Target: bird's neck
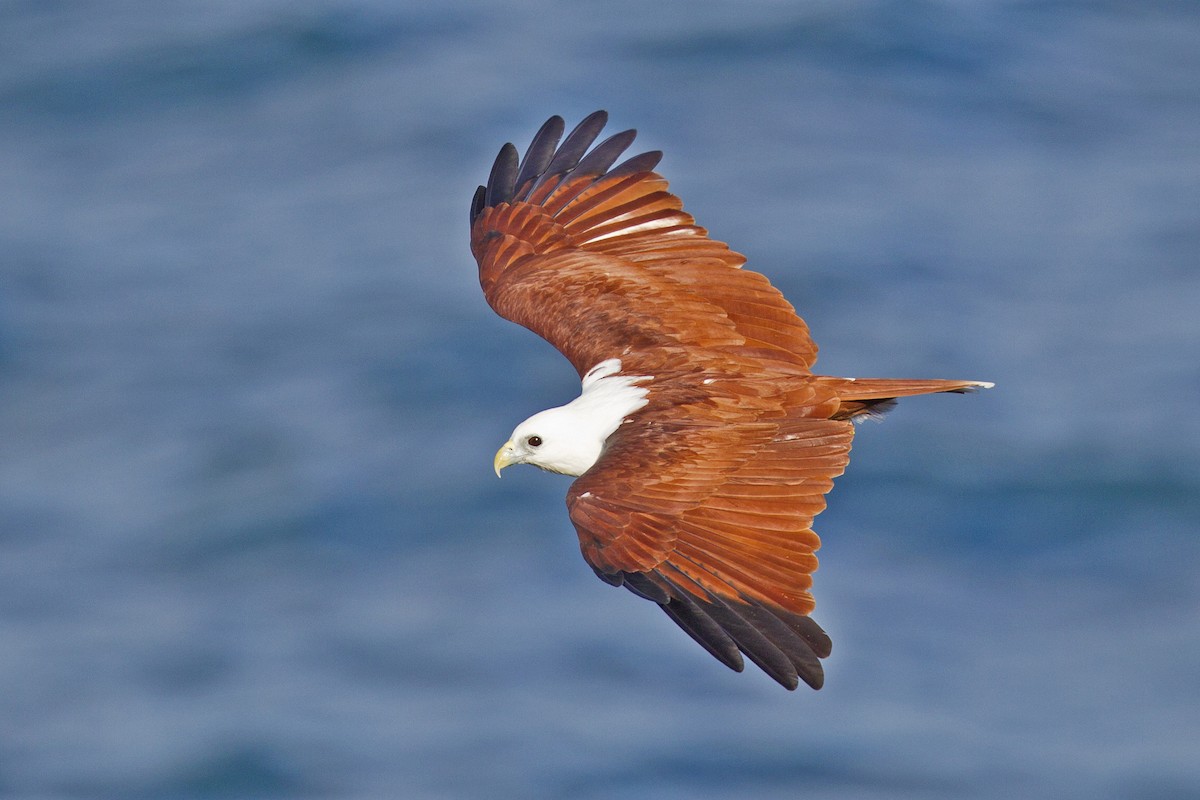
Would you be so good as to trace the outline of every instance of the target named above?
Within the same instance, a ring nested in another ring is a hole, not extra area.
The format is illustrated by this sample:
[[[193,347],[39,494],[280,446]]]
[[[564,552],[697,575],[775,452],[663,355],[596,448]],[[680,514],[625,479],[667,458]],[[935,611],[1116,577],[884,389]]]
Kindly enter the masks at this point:
[[[603,453],[604,443],[620,426],[627,417],[647,404],[649,389],[639,384],[651,380],[651,376],[620,376],[621,363],[619,359],[609,359],[596,365],[583,377],[580,396],[560,408],[562,414],[570,419],[573,427],[572,438],[578,442],[577,463],[573,464],[571,474],[579,475],[591,468]]]

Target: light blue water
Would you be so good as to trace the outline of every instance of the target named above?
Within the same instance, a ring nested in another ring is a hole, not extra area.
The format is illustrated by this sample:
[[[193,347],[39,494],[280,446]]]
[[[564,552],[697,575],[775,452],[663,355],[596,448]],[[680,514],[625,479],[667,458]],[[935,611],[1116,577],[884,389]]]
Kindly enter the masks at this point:
[[[0,18],[0,796],[106,798],[379,797],[422,798],[1187,798],[1200,796],[1200,416],[1200,8],[1192,3],[780,3],[442,4],[231,2],[5,3]],[[827,374],[990,378],[999,388],[979,396],[918,398],[858,432],[853,461],[817,526],[824,539],[816,615],[836,641],[824,691],[787,694],[758,672],[728,673],[649,605],[597,582],[580,558],[561,500],[568,482],[529,470],[493,477],[490,456],[517,421],[576,392],[573,371],[547,344],[490,314],[479,293],[465,237],[468,201],[504,140],[521,145],[550,113],[576,119],[600,106],[666,156],[661,169],[698,219],[779,284],[813,327]]]

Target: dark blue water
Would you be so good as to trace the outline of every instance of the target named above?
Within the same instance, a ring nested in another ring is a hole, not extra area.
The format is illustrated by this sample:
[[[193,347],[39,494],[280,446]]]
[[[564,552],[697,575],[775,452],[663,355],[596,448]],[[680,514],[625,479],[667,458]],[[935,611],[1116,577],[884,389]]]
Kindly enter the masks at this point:
[[[0,796],[20,798],[1156,798],[1200,797],[1200,8],[1193,3],[782,3],[438,4],[367,2],[28,2],[0,4]],[[550,113],[574,120],[601,106],[667,156],[661,168],[702,224],[744,253],[792,298],[817,335],[827,374],[987,378],[999,388],[977,396],[917,398],[859,433],[851,466],[817,525],[824,539],[816,615],[836,641],[824,691],[787,694],[759,672],[728,673],[647,603],[597,582],[581,559],[562,502],[566,480],[517,468],[496,481],[490,457],[517,421],[576,392],[574,372],[547,344],[490,314],[479,293],[466,243],[468,199],[504,140],[524,142]]]

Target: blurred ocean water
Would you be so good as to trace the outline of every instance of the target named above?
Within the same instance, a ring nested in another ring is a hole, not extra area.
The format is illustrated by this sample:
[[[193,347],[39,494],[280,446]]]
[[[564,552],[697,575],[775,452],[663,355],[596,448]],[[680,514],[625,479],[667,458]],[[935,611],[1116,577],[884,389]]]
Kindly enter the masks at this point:
[[[377,797],[430,798],[1192,798],[1200,795],[1200,416],[1200,8],[1192,3],[887,2],[606,5],[338,2],[17,2],[0,4],[0,797],[110,798]],[[603,106],[616,128],[639,127],[638,148],[666,150],[661,169],[696,218],[785,291],[815,332],[825,374],[984,378],[999,386],[978,396],[914,399],[858,433],[852,462],[817,524],[824,541],[815,615],[836,642],[822,692],[786,694],[757,671],[728,673],[648,604],[600,584],[582,561],[561,501],[568,481],[525,469],[495,481],[489,457],[517,421],[578,391],[573,371],[546,343],[491,314],[480,296],[467,243],[467,203],[503,141],[522,146],[550,113],[574,120]]]

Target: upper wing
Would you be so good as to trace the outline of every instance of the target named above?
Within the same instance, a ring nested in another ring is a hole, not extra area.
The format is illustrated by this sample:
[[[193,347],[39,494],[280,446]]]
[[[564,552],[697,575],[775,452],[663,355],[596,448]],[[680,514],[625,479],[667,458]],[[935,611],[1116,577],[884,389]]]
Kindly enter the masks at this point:
[[[825,506],[824,496],[847,465],[854,425],[848,421],[806,418],[714,425],[701,422],[671,423],[652,414],[629,421],[616,432],[600,462],[572,485],[567,502],[585,557],[602,579],[655,601],[681,627],[718,659],[737,671],[743,666],[740,650],[786,688],[796,688],[798,678],[818,689],[824,681],[819,659],[828,656],[832,645],[822,629],[806,615],[814,608],[810,588],[820,540],[811,529],[813,519]]]
[[[661,374],[665,360],[694,367],[705,358],[697,351],[714,350],[719,358],[750,359],[780,374],[808,374],[818,352],[804,323],[781,294],[760,274],[740,268],[746,259],[709,237],[667,189],[667,182],[652,171],[662,154],[654,152],[639,155],[609,169],[633,140],[635,131],[619,132],[587,152],[608,118],[602,111],[587,117],[558,147],[564,121],[554,116],[541,128],[520,163],[511,143],[500,151],[486,187],[478,187],[471,209],[471,246],[480,268],[480,279],[487,301],[499,314],[534,331],[564,353],[581,375],[604,358],[622,357],[625,373]]]

